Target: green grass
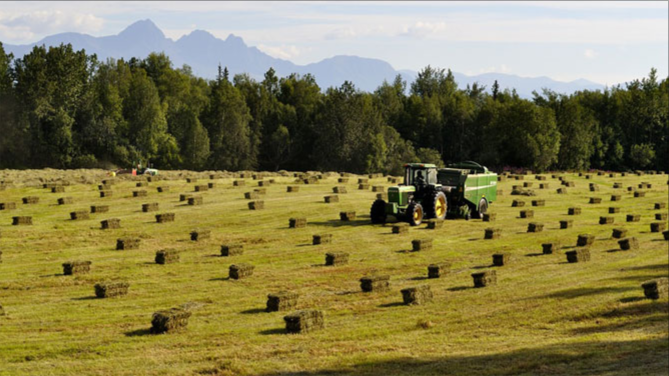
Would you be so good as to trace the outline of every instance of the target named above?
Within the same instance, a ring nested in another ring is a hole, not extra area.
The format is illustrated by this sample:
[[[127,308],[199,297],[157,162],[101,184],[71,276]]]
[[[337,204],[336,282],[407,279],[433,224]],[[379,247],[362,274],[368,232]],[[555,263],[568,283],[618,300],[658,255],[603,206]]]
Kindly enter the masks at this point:
[[[113,198],[99,198],[96,184],[69,186],[64,194],[26,186],[0,191],[0,202],[19,201],[23,196],[36,195],[42,199],[36,206],[19,204],[16,211],[0,211],[0,303],[7,314],[0,317],[0,375],[54,375],[69,374],[170,375],[194,374],[217,375],[348,375],[667,375],[669,338],[667,298],[657,301],[643,299],[642,281],[669,275],[667,243],[659,233],[650,233],[654,202],[668,202],[667,175],[617,177],[593,176],[592,181],[569,173],[576,186],[565,195],[555,194],[560,182],[549,177],[550,189],[540,190],[532,175],[523,180],[534,182],[537,198],[546,199],[546,207],[530,207],[531,197],[510,196],[511,186],[523,183],[511,179],[499,184],[504,193],[489,209],[497,214],[496,222],[448,220],[442,229],[411,228],[408,235],[392,235],[390,227],[369,224],[368,210],[376,194],[358,190],[353,177],[339,203],[325,204],[323,198],[339,184],[334,176],[313,185],[301,185],[299,193],[285,193],[295,179],[281,176],[264,197],[266,210],[250,211],[242,194],[253,189],[257,182],[247,178],[247,187],[232,187],[232,178],[217,179],[215,189],[202,193],[205,205],[192,207],[178,201],[179,193],[191,192],[194,187],[183,179],[149,183],[147,198],[132,198],[135,182],[125,181],[115,185]],[[288,290],[300,293],[298,309],[323,309],[327,328],[307,334],[284,335],[284,312],[264,313],[267,293]],[[192,314],[186,331],[164,335],[148,335],[152,313],[189,302],[205,303]],[[497,269],[498,286],[474,290],[471,273],[488,269],[496,252],[512,253],[512,264]],[[567,264],[565,255],[582,232],[597,236],[589,263]],[[97,281],[120,278],[131,283],[127,297],[95,300],[93,286]],[[429,283],[435,300],[424,306],[401,306],[401,288]],[[389,292],[363,294],[358,279],[373,272],[391,275],[391,288]],[[641,242],[639,251],[613,252],[618,242],[610,236],[613,227],[624,227]],[[63,277],[61,263],[71,260],[91,260],[90,274]],[[253,277],[237,281],[227,279],[229,266],[237,261],[256,265]],[[110,204],[110,213],[92,214],[90,220],[70,221],[69,212],[98,204]],[[442,261],[452,262],[452,274],[439,279],[427,279],[427,265]],[[349,251],[351,260],[347,266],[323,267],[327,251]],[[155,251],[166,248],[181,250],[180,263],[155,265]],[[643,199],[624,189],[612,189],[613,182],[623,182],[625,188],[643,181],[654,184]],[[115,251],[117,237],[140,236],[143,242],[138,250]],[[218,258],[221,244],[243,242],[244,255]],[[434,238],[433,250],[409,253],[412,238]],[[541,256],[541,243],[559,240],[566,247],[557,254]],[[622,207],[613,225],[598,225],[610,205]],[[211,240],[190,242],[191,229],[211,229]],[[33,215],[34,226],[11,226],[12,215]],[[333,244],[312,246],[312,234],[333,233]],[[101,219],[121,218],[121,230],[100,230]],[[306,217],[310,223],[304,229],[288,229],[289,217]],[[176,212],[175,223],[156,224],[155,213]],[[339,211],[356,210],[359,218],[351,223],[339,222]],[[502,228],[500,240],[483,240],[486,227]],[[545,223],[543,233],[526,233],[528,222]],[[141,213],[142,203],[160,202],[159,212]],[[518,219],[521,209],[534,209],[534,219]],[[559,220],[574,219],[574,228],[559,230]],[[58,206],[56,199],[73,195],[75,204]],[[640,223],[625,223],[625,215],[641,214]],[[567,216],[568,207],[581,206],[582,215]],[[525,208],[510,207],[515,198],[527,201]],[[614,191],[623,195],[621,203],[608,201]],[[588,192],[588,182],[600,184],[600,192]],[[389,185],[384,178],[370,180],[371,185]],[[602,204],[587,204],[592,196],[603,197]],[[157,193],[156,186],[170,186],[170,193]]]

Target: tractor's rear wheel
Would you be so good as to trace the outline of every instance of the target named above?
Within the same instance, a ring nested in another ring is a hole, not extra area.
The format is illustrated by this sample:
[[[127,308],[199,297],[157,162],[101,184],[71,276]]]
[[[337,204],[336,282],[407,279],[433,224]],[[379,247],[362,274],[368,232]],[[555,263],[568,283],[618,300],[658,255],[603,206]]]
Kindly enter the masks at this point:
[[[448,209],[446,195],[442,192],[434,192],[429,198],[425,200],[424,204],[425,212],[425,219],[433,218],[441,220],[445,219]]]
[[[423,208],[420,203],[411,202],[407,208],[406,212],[406,216],[408,223],[412,226],[417,226],[421,224],[424,217],[424,213]]]
[[[374,201],[371,207],[370,214],[371,220],[373,224],[382,224],[386,222],[386,201],[379,199]]]

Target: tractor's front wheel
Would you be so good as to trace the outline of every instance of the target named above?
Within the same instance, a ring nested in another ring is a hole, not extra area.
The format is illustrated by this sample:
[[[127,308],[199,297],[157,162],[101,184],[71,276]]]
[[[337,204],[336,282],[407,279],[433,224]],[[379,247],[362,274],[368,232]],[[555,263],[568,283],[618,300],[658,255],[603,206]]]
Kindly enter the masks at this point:
[[[373,224],[382,224],[386,222],[386,201],[379,199],[374,201],[371,207],[370,216]]]
[[[419,203],[411,202],[407,208],[406,213],[407,220],[411,226],[417,226],[421,224],[423,219],[424,215],[423,207]]]
[[[434,218],[440,220],[442,220],[446,218],[447,211],[448,209],[446,196],[443,192],[439,191],[434,193],[424,202],[425,206],[425,218]]]

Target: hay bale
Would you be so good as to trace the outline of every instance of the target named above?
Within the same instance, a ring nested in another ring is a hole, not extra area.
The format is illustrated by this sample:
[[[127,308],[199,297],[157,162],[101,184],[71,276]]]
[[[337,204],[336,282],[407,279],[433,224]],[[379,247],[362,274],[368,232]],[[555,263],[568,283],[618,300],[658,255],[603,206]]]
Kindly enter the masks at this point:
[[[548,183],[540,183],[539,186],[540,189],[548,189],[550,188],[550,184]]]
[[[405,305],[420,305],[431,302],[434,298],[429,285],[421,285],[416,287],[406,288],[401,290],[403,301]]]
[[[114,192],[112,191],[100,191],[100,198],[107,198],[112,197],[114,196]]]
[[[533,183],[531,182],[524,182],[523,185],[524,188],[531,188],[533,185]]]
[[[595,184],[591,184],[589,188],[590,191],[592,192],[596,192],[600,191],[600,190],[599,186]]]
[[[66,275],[84,274],[89,272],[90,270],[91,261],[71,261],[62,264],[63,268],[63,274]]]
[[[203,197],[201,196],[193,196],[188,199],[188,205],[193,206],[202,205],[203,203]]]
[[[343,186],[336,186],[338,187],[333,187],[333,193],[342,194],[346,194],[347,192],[347,188]]]
[[[147,195],[147,191],[145,190],[136,190],[134,191],[133,192],[133,197],[146,197]]]
[[[373,186],[372,188],[372,192],[378,193],[386,191],[384,186]]]
[[[636,214],[628,214],[626,217],[626,221],[629,222],[639,222],[640,220],[640,215]]]
[[[389,289],[389,275],[375,275],[373,276],[367,276],[360,279],[361,287],[362,292],[385,291]]]
[[[90,219],[90,216],[88,211],[84,210],[79,210],[81,211],[74,211],[70,213],[70,216],[71,220],[85,220]]]
[[[482,217],[482,221],[485,222],[491,222],[496,220],[496,213],[484,213]]]
[[[252,201],[248,203],[248,206],[249,210],[260,210],[264,209],[264,201],[260,200],[255,200],[257,201]]]
[[[358,184],[367,184],[369,183],[369,179],[365,178],[359,178],[358,180]]]
[[[665,209],[667,208],[667,204],[664,202],[656,202],[658,203],[654,203],[654,210],[660,210]]]
[[[328,266],[336,266],[348,264],[349,258],[349,254],[345,252],[327,252],[326,255],[325,265]]]
[[[669,231],[665,231],[663,232],[664,240],[669,240]]]
[[[195,186],[194,187],[194,192],[204,192],[209,190],[209,189],[208,185],[197,185]]]
[[[148,182],[137,182],[136,185],[136,187],[146,187],[148,186]]]
[[[588,181],[589,180],[592,178],[592,175],[588,174],[586,174],[585,177]]]
[[[573,227],[573,220],[560,220],[560,229],[568,229]]]
[[[525,201],[519,200],[513,200],[512,205],[512,207],[524,207],[525,205]]]
[[[444,220],[434,219],[429,219],[431,220],[426,220],[425,222],[427,225],[427,229],[439,229],[443,228],[444,222]]]
[[[595,235],[585,234],[579,234],[577,240],[577,246],[579,247],[583,247],[592,245],[595,239]]]
[[[627,186],[627,191],[630,192],[631,192],[635,189],[631,186],[629,186],[628,188]]]
[[[127,295],[129,285],[130,284],[126,282],[111,281],[107,282],[102,282],[98,283],[94,286],[95,292],[96,297],[101,298],[108,298],[122,296]]]
[[[393,224],[392,229],[392,233],[395,234],[404,234],[408,233],[409,225],[408,223],[402,223],[404,222],[400,223]]]
[[[148,212],[155,211],[159,210],[159,203],[144,203],[146,204],[142,204],[142,212]]]
[[[650,228],[652,233],[662,232],[662,231],[666,230],[667,226],[668,225],[664,222],[654,222],[650,224]]]
[[[638,188],[641,189],[650,189],[652,188],[652,184],[645,182],[641,182],[643,183],[638,184]]]
[[[184,329],[187,327],[189,318],[192,314],[191,312],[182,308],[174,308],[167,310],[156,311],[152,316],[150,333],[154,334],[173,333]]]
[[[197,178],[186,178],[186,182],[190,184],[195,183],[197,183]]]
[[[250,264],[242,263],[234,264],[229,267],[229,278],[238,280],[244,278],[252,276],[255,266]]]
[[[570,181],[563,181],[563,185],[566,187],[572,188],[575,187],[575,183]]]
[[[191,241],[199,241],[209,239],[211,235],[211,231],[209,230],[195,230],[190,232],[190,237]]]
[[[370,185],[368,184],[359,184],[358,187],[359,190],[369,190]]]
[[[524,196],[535,196],[535,193],[531,190],[517,189],[513,189],[511,193],[511,195],[515,196],[519,195]]]
[[[194,196],[191,194],[180,194],[179,199],[180,202],[188,201],[189,197],[190,198]]]
[[[547,180],[547,176],[537,175],[536,174],[535,179],[539,181],[543,181]]]
[[[589,203],[592,204],[600,204],[602,201],[603,200],[599,197],[592,197],[589,199]]]
[[[656,300],[662,298],[667,298],[669,291],[669,278],[665,277],[663,277],[645,282],[640,286],[644,289],[644,294],[646,298]]]
[[[623,184],[619,182],[617,182],[613,184],[613,189],[619,189],[623,188]]]
[[[35,196],[26,196],[28,197],[23,197],[22,200],[23,204],[35,204],[39,203],[39,197]]]
[[[582,211],[583,210],[579,207],[572,207],[568,209],[568,215],[580,215]]]
[[[352,221],[356,219],[356,212],[354,211],[344,211],[340,212],[340,220],[343,221]]]
[[[499,239],[501,235],[501,229],[497,228],[486,228],[485,231],[484,239]]]
[[[543,200],[533,200],[532,202],[532,206],[536,207],[541,206],[545,206],[545,200],[541,199]]]
[[[312,240],[312,244],[314,245],[327,244],[331,244],[332,242],[332,234],[319,234],[317,235],[313,235]]]
[[[256,192],[245,192],[244,195],[245,199],[257,199],[259,198],[259,194]]]
[[[645,191],[635,191],[634,193],[634,197],[636,198],[640,198],[645,197],[646,193]]]
[[[161,213],[163,214],[159,214],[155,215],[156,221],[158,223],[163,223],[174,222],[175,218],[175,213]]]
[[[31,225],[33,224],[32,217],[30,216],[15,216],[11,219],[13,219],[12,225]]]
[[[568,262],[571,263],[585,262],[590,261],[590,250],[587,248],[578,248],[578,249],[565,252],[567,259]]]
[[[558,242],[552,242],[548,243],[543,243],[542,246],[542,253],[545,254],[550,254],[557,253],[560,248],[561,244]]]
[[[437,263],[428,265],[428,278],[432,279],[435,278],[439,278],[446,275],[450,274],[451,268],[451,263],[447,262]]]
[[[615,194],[617,195],[611,195],[611,201],[621,201],[622,197],[623,196],[619,195]]]
[[[488,271],[480,272],[471,274],[474,284],[474,288],[480,288],[493,285],[496,285],[497,281],[497,276],[495,270],[490,270]]]
[[[558,188],[556,192],[558,193],[556,194],[567,194],[567,192],[566,188]]]
[[[349,178],[341,177],[343,178],[338,178],[338,183],[342,183],[344,184],[349,182]]]
[[[117,183],[116,179],[106,179],[102,180],[102,182],[103,185],[107,185],[109,186],[113,185]]]
[[[117,241],[116,246],[116,250],[130,250],[139,248],[141,242],[141,238],[118,238]]]
[[[662,221],[667,221],[668,217],[668,213],[656,213],[655,216],[655,220]]]
[[[0,203],[0,210],[15,210],[16,208],[16,203],[14,202],[2,202],[4,203]]]
[[[319,179],[314,176],[313,176],[306,178],[301,181],[305,184],[317,184]]]
[[[609,207],[608,209],[608,213],[611,214],[616,214],[620,212],[620,208],[618,207]]]
[[[338,203],[339,201],[339,196],[337,195],[328,195],[330,196],[325,196],[324,199],[325,203]]]
[[[221,245],[221,251],[220,249],[221,256],[226,257],[242,255],[243,253],[243,245],[241,244],[224,244],[226,245]]]
[[[433,240],[431,239],[416,239],[412,240],[412,251],[416,252],[418,251],[422,251],[431,250],[433,245]]]
[[[542,223],[532,222],[528,224],[528,227],[527,232],[529,233],[533,233],[542,232],[544,227],[544,224]]]
[[[208,182],[210,183],[207,183],[207,187],[208,189],[212,189],[216,188],[216,183],[212,182]]]
[[[156,252],[155,258],[155,262],[162,265],[171,263],[175,263],[179,261],[180,256],[178,251],[171,249],[167,249],[163,250],[160,250]]]
[[[109,206],[107,205],[95,205],[90,207],[90,212],[93,213],[105,213],[109,211]]]
[[[612,231],[612,237],[617,239],[621,239],[626,237],[627,236],[628,230],[623,228],[614,228]]]
[[[269,181],[261,180],[263,181],[258,181],[258,186],[261,187],[269,187],[271,185],[270,181]]]
[[[255,192],[260,195],[265,195],[267,193],[267,189],[265,188],[257,188],[253,190]]]
[[[633,237],[628,237],[630,238],[625,238],[618,241],[619,246],[621,250],[625,251],[630,250],[638,250],[639,248],[639,244],[637,238]]]
[[[499,267],[503,266],[508,265],[511,259],[511,255],[507,253],[496,253],[498,254],[493,254],[492,259],[493,257],[493,265]]]
[[[606,216],[601,216],[599,220],[599,224],[602,225],[613,224],[614,222],[614,217]]]
[[[233,181],[233,186],[245,186],[245,181],[243,180],[237,180]]]
[[[534,211],[532,210],[521,210],[519,214],[520,214],[520,218],[533,218],[534,216]]]
[[[63,186],[54,186],[56,187],[52,187],[51,190],[52,193],[64,193],[65,191],[65,187]]]
[[[292,309],[297,305],[299,294],[292,292],[284,291],[272,294],[268,294],[267,298],[266,308],[266,312],[271,312],[284,311]]]
[[[299,186],[287,186],[287,192],[290,193],[295,193],[299,192]]]
[[[307,219],[303,217],[298,217],[300,218],[290,218],[289,221],[289,228],[302,228],[306,227],[307,223]]]
[[[300,310],[292,313],[283,317],[286,324],[286,333],[305,333],[324,328],[323,312],[319,310]]]

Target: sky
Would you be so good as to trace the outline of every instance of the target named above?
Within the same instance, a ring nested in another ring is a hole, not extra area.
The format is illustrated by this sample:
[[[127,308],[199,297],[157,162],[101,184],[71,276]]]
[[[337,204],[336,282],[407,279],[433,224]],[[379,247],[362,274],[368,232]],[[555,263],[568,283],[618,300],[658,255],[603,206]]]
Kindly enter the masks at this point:
[[[2,1],[0,5],[0,42],[7,44],[31,44],[46,36],[62,32],[78,32],[96,36],[115,35],[137,20],[150,19],[170,38],[177,39],[197,29],[205,30],[222,39],[232,34],[242,37],[247,45],[257,47],[269,55],[304,65],[337,55],[352,55],[385,60],[396,69],[420,70],[428,65],[470,75],[492,72],[512,74],[524,77],[548,77],[561,81],[583,79],[610,85],[646,77],[653,66],[661,77],[667,77],[669,69],[669,1],[611,1],[577,2],[573,1],[471,2],[448,1],[412,2],[406,1],[272,2],[212,2],[174,1],[124,2],[48,2]]]

